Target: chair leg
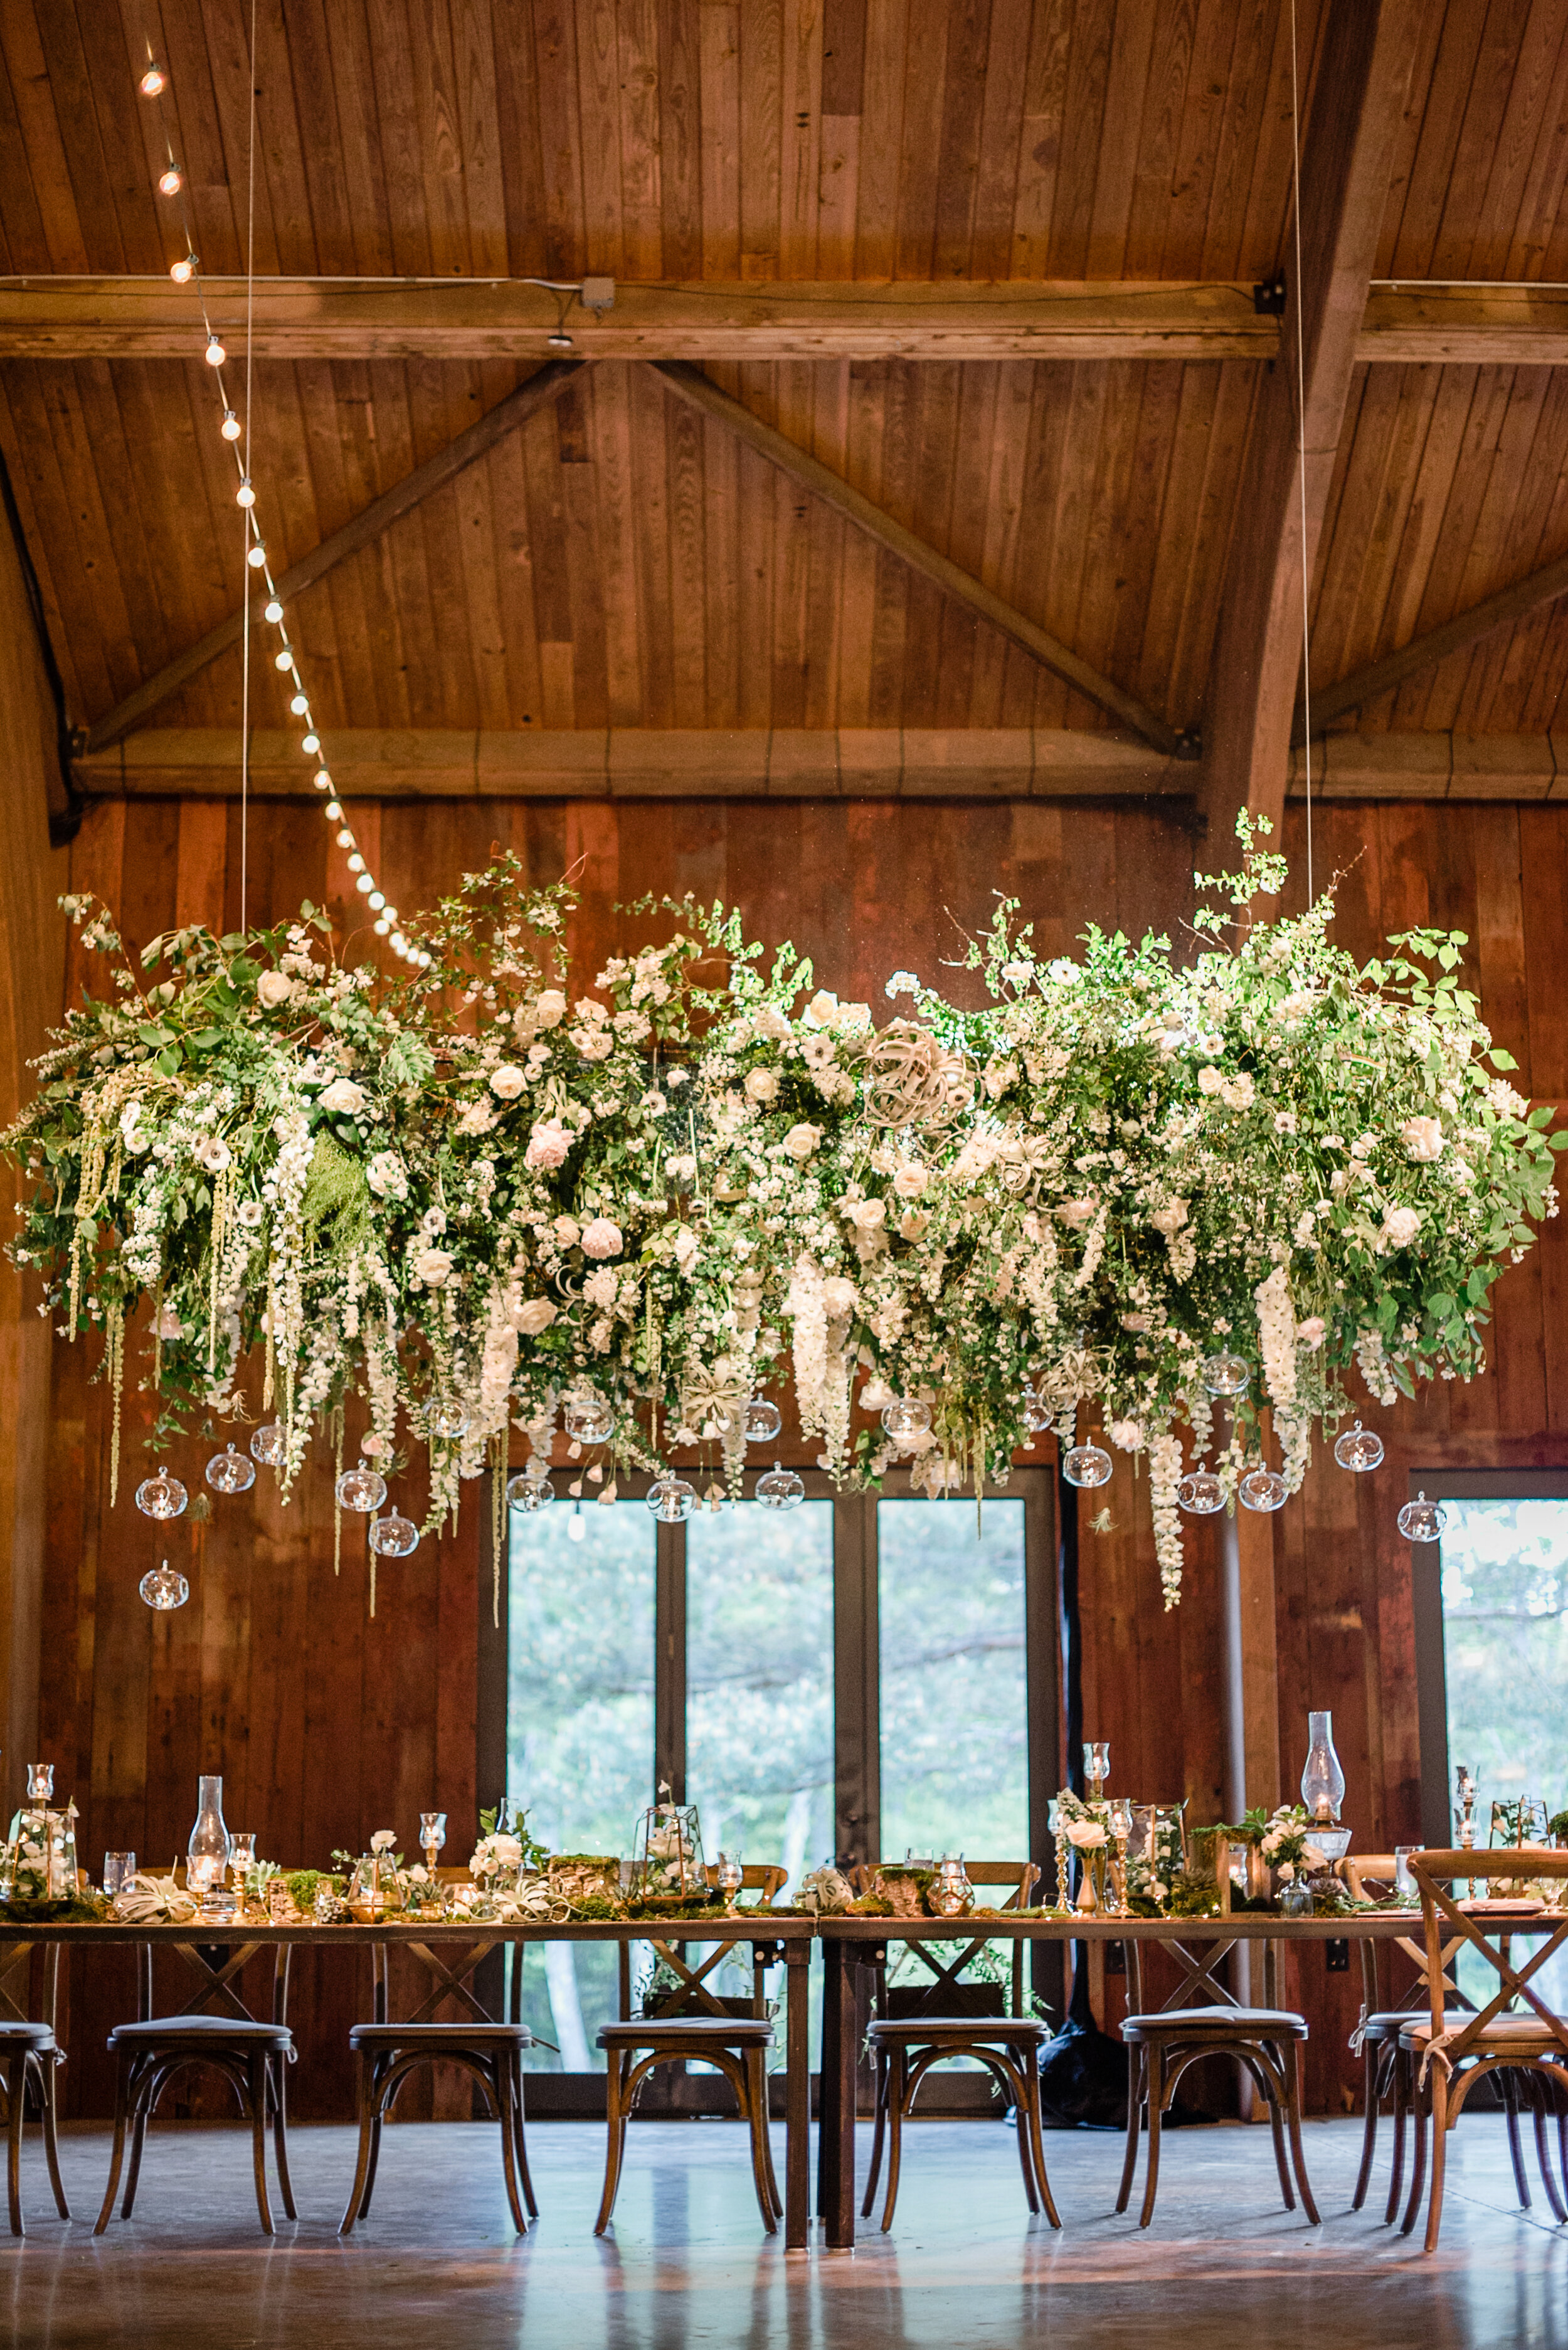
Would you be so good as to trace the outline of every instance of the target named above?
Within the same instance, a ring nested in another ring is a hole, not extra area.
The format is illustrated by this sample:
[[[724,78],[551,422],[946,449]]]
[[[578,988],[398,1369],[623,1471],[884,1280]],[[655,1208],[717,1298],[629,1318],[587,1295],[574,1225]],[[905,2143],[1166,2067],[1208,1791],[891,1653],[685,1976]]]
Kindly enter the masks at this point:
[[[361,2204],[365,2195],[369,2168],[371,2131],[371,2060],[362,2047],[357,2053],[357,2079],[359,2132],[355,2176],[338,2232],[340,2236],[348,2234],[361,2215]]]
[[[1023,2098],[1026,2092],[1021,2090],[1019,2102],[1015,2116],[1015,2134],[1026,2200],[1031,2216],[1037,2216],[1041,2207],[1033,2174],[1033,2148],[1028,2124],[1028,2116],[1023,2109]]]
[[[265,2166],[267,2116],[267,2082],[270,2059],[267,2051],[259,2049],[251,2055],[246,2067],[246,2085],[251,2111],[254,2185],[260,2222],[264,2234],[271,2236],[275,2232],[269,2207]]]
[[[517,2234],[526,2234],[528,2223],[519,2195],[515,2157],[515,2125],[514,2101],[513,2066],[509,2052],[502,2050],[494,2067],[493,2087],[497,2107],[501,2137],[504,2173],[508,2201]]]
[[[1508,2138],[1519,2203],[1521,2209],[1530,2209],[1532,2204],[1521,2139],[1519,2108],[1519,2084],[1511,2067],[1498,2068],[1496,2077],[1501,2095],[1507,2120]]]
[[[1268,2106],[1272,2137],[1282,2199],[1287,2211],[1294,2209],[1295,2198],[1287,2159],[1281,2090],[1276,2086],[1275,2073],[1283,2074],[1276,2055],[1274,2065],[1264,2064],[1250,2070],[1262,2089]]]
[[[1362,2158],[1351,2207],[1352,2210],[1359,2210],[1365,2203],[1373,2165],[1379,2115],[1381,2066],[1386,2051],[1385,2044],[1364,2042],[1364,2094],[1366,2113]]]
[[[1423,2090],[1417,2079],[1413,2078],[1410,2110],[1414,2143],[1410,2194],[1401,2229],[1403,2234],[1409,2234],[1413,2230],[1419,2209],[1426,2181],[1428,2141],[1430,2133],[1431,2106],[1429,2088]],[[1417,2067],[1413,2054],[1410,2060],[1413,2077]]]
[[[508,2053],[513,2074],[515,2156],[522,2193],[530,2220],[538,2218],[538,2208],[532,2184],[526,2152],[524,2125],[524,2079],[520,2053],[514,2049]],[[520,1966],[523,1952],[520,1946],[516,1956]]]
[[[888,2066],[885,2051],[877,2046],[875,2055],[876,2067],[873,2138],[869,2170],[861,2210],[861,2217],[868,2217],[872,2210],[882,2161],[886,2131]]]
[[[1397,2215],[1403,2181],[1407,2135],[1411,2102],[1411,2067],[1407,2058],[1395,2043],[1390,2076],[1393,2094],[1393,2145],[1391,2175],[1384,2224],[1392,2224]]]
[[[1151,2223],[1157,2194],[1160,2144],[1160,2129],[1165,2083],[1165,2051],[1158,2043],[1147,2045],[1147,2076],[1146,2091],[1148,2135],[1145,2192],[1138,2225],[1146,2230]]]
[[[768,2076],[764,2052],[759,2049],[749,2053],[749,2068],[751,2092],[760,2115],[761,2144],[772,2209],[775,2219],[784,2219],[784,2204],[778,2183],[772,2148],[768,2093]]]
[[[1127,2138],[1122,2175],[1115,2209],[1118,2215],[1127,2210],[1135,2174],[1141,2126],[1147,2052],[1136,2043],[1129,2043],[1127,2047]]]
[[[155,2085],[151,2080],[143,2082],[136,2111],[132,2119],[130,2136],[130,2156],[120,2217],[130,2219],[133,2210],[151,2102],[155,2092]]]
[[[611,2049],[607,2065],[607,2143],[606,2173],[600,2207],[594,2230],[596,2236],[603,2236],[611,2220],[618,2184],[624,2126],[621,2116],[625,2058],[623,2051]]]
[[[278,2054],[268,2057],[268,2074],[272,2103],[274,2147],[281,2196],[286,2216],[292,2220],[297,2218],[293,2194],[286,2148],[286,2057]]]
[[[130,2075],[133,2059],[123,2048],[118,2054],[114,2126],[110,2168],[105,2197],[94,2230],[94,2235],[102,2235],[113,2213],[124,2157],[130,2095]]]
[[[42,2103],[42,2123],[46,2153],[50,2181],[59,2216],[67,2221],[71,2216],[59,2169],[57,2137],[57,2059],[50,2058],[39,2065],[39,2074]]]
[[[1021,2131],[1027,2121],[1038,2189],[1050,2226],[1060,2230],[1062,2224],[1052,2193],[1047,2175],[1042,2129],[1041,2110],[1042,2106],[1036,2053],[1032,2046],[1021,2051],[1027,2113],[1020,2112],[1018,2123]]]
[[[1434,2064],[1430,2080],[1431,2164],[1431,2181],[1425,2246],[1428,2252],[1436,2250],[1440,2230],[1448,2133],[1447,2095],[1447,2077],[1439,2067]]]
[[[1315,2226],[1322,2224],[1305,2169],[1301,2126],[1301,2063],[1299,2043],[1293,2041],[1285,2044],[1283,2067],[1286,2088],[1286,2117],[1292,2161],[1303,2207],[1310,2225]]]
[[[384,2116],[380,2097],[380,2075],[378,2072],[372,2111],[369,2163],[359,2215],[361,2219],[368,2218],[378,2172]]]
[[[27,2051],[19,2045],[8,2056],[6,2068],[7,2119],[7,2181],[10,2231],[18,2238],[25,2233],[20,2194],[20,2159],[26,2106]]]
[[[736,2069],[736,2085],[742,2093],[749,2126],[755,2192],[767,2233],[776,2233],[777,2222],[774,2205],[776,2185],[773,2178],[764,2093],[759,2096],[759,2081],[763,2078],[760,2052],[756,2052],[754,2063],[749,2054],[742,2057]]]
[[[901,2164],[901,2141],[907,2069],[905,2052],[898,2048],[891,2052],[889,2059],[888,2181],[881,2229],[884,2233],[890,2230],[897,2197]]]

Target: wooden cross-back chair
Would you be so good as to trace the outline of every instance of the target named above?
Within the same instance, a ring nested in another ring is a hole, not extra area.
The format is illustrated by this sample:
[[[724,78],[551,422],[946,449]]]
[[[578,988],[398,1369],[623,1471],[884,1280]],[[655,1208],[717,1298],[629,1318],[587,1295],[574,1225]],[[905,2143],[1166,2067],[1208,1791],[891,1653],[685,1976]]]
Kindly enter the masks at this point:
[[[57,2071],[66,2059],[55,2038],[61,1945],[47,1945],[40,1953],[42,1978],[42,2018],[30,2018],[34,1950],[31,1944],[0,1946],[0,2087],[5,2093],[7,2147],[8,2220],[13,2235],[24,2233],[20,2195],[20,2157],[24,2118],[30,2101],[41,2123],[51,2189],[61,2219],[70,2218],[59,2170],[57,2137]]]
[[[1568,2021],[1547,2005],[1531,1983],[1568,1939],[1568,1914],[1543,1910],[1531,1917],[1522,1898],[1511,1916],[1504,1901],[1466,1905],[1448,1888],[1454,1881],[1528,1884],[1531,1880],[1568,1879],[1568,1854],[1532,1847],[1423,1849],[1407,1864],[1421,1898],[1428,1999],[1425,2017],[1409,2016],[1399,2033],[1399,2049],[1415,2069],[1414,2102],[1416,2145],[1412,2188],[1402,2231],[1409,2233],[1418,2210],[1430,2138],[1430,2178],[1425,2249],[1435,2250],[1440,2232],[1448,2136],[1477,2081],[1499,2074],[1501,2088],[1514,2075],[1533,2105],[1537,2156],[1546,2193],[1559,2222],[1568,2217],[1546,2150],[1546,2116],[1556,2112],[1560,2158],[1568,2158],[1568,2114],[1565,2109]],[[1497,1987],[1482,2006],[1450,2012],[1446,2006],[1446,1969],[1455,1952],[1474,1950],[1498,1977]],[[1540,1945],[1516,1969],[1510,1955],[1512,1939],[1540,1936]],[[1516,2180],[1528,2202],[1515,2144]]]
[[[931,1980],[905,1984],[890,1984],[885,1965],[877,1970],[867,2041],[875,2066],[875,2121],[871,2164],[862,2207],[863,2217],[873,2209],[886,2140],[889,2150],[883,2230],[891,2227],[900,2169],[902,2127],[926,2074],[941,2064],[965,2056],[982,2064],[1016,2111],[1021,2170],[1031,2212],[1044,2208],[1053,2225],[1060,2225],[1047,2180],[1040,2119],[1038,2049],[1051,2027],[1026,2013],[1026,1941],[1020,1937],[1012,1945],[1009,1986],[962,1980],[990,1939],[982,1925],[962,1918],[951,1920],[951,1938],[964,1944],[956,1959],[945,1960],[919,1940],[904,1944]],[[1034,1862],[965,1861],[965,1872],[975,1889],[1010,1887],[1006,1899],[992,1905],[1004,1911],[1027,1908],[1040,1872]],[[852,1874],[857,1891],[865,1892],[888,1863],[862,1866]],[[898,1918],[888,1918],[888,1939],[898,1940]]]
[[[596,2038],[607,2059],[607,2168],[596,2234],[603,2234],[612,2217],[623,2163],[627,2126],[643,2084],[659,2066],[693,2062],[711,2065],[730,2082],[749,2128],[754,2187],[764,2228],[773,2234],[784,2211],[772,2158],[768,2128],[767,2056],[774,2039],[764,1994],[764,1967],[783,1951],[766,1932],[767,1915],[787,1879],[787,1871],[773,1864],[743,1866],[740,1891],[761,1892],[763,1899],[745,1911],[745,1923],[698,1918],[670,1923],[660,1935],[649,1920],[649,1944],[674,1979],[638,2017],[630,2013],[629,1948],[621,1946],[621,2021],[602,2026]],[[733,1950],[749,1944],[753,1957],[753,1989],[749,1999],[722,1997],[709,1980]],[[689,1964],[683,1950],[688,1944],[711,1945],[701,1964]],[[710,1887],[719,1880],[715,1866],[703,1872]]]

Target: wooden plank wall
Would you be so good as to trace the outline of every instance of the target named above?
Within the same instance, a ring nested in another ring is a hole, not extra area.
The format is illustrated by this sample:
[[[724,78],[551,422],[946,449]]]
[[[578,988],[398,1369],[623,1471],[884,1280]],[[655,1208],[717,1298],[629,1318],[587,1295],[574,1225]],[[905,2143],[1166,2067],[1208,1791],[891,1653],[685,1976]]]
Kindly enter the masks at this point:
[[[477,1522],[385,1575],[377,1622],[367,1623],[358,1544],[335,1583],[324,1470],[285,1512],[269,1500],[223,1504],[204,1539],[184,1521],[165,1544],[130,1503],[134,1431],[118,1510],[108,1513],[103,1400],[84,1352],[57,1346],[41,1743],[81,1807],[84,1850],[96,1868],[105,1846],[129,1846],[165,1866],[188,1831],[199,1767],[224,1770],[231,1826],[255,1826],[267,1851],[313,1864],[386,1824],[410,1838],[419,1807],[445,1806],[457,1855],[478,1799],[472,1758]],[[572,939],[579,979],[588,979],[620,931],[613,908],[650,889],[731,899],[768,944],[788,936],[815,956],[822,983],[877,1003],[887,974],[905,966],[966,990],[973,979],[942,967],[991,913],[994,889],[1019,893],[1047,951],[1066,952],[1085,922],[1181,931],[1194,855],[1179,805],[448,804],[358,813],[387,885],[410,905],[510,844],[541,881],[575,868],[585,894]],[[1418,1781],[1408,1557],[1393,1527],[1409,1465],[1568,1461],[1568,1347],[1560,1336],[1568,1263],[1557,1225],[1501,1286],[1494,1365],[1472,1389],[1442,1387],[1418,1405],[1364,1413],[1389,1444],[1388,1467],[1363,1481],[1322,1464],[1275,1525],[1282,1755],[1287,1793],[1300,1769],[1308,1705],[1333,1707],[1358,1845],[1379,1849],[1417,1835]],[[1568,993],[1563,950],[1568,810],[1510,805],[1448,807],[1341,805],[1315,817],[1316,872],[1343,871],[1341,933],[1364,954],[1387,931],[1430,920],[1464,929],[1489,1019],[1538,1096],[1568,1097]],[[1106,1532],[1082,1523],[1085,1732],[1110,1738],[1116,1784],[1145,1798],[1189,1794],[1195,1820],[1219,1816],[1220,1634],[1212,1535],[1195,1539],[1184,1606],[1161,1613],[1144,1485],[1120,1471]],[[240,915],[240,817],[232,805],[95,805],[72,853],[72,887],[100,889],[139,941],[180,920]],[[275,804],[251,812],[245,877],[251,919],[281,914],[306,896],[344,911],[347,876],[315,811]],[[347,2113],[346,2027],[369,1988],[338,1961],[301,1968],[295,2002],[303,2053],[292,2095],[302,2116]],[[73,2113],[106,2111],[102,2029],[131,2010],[130,1974],[107,1955],[78,1963],[68,2090]],[[1355,2074],[1345,2046],[1357,1997],[1355,1977],[1325,1977],[1314,1953],[1296,1990],[1314,2022],[1309,2059],[1314,2104],[1336,2106]],[[136,1581],[164,1547],[193,1578],[190,1607],[156,1622],[136,1597]],[[205,1448],[190,1445],[178,1464],[194,1488]],[[1302,812],[1292,806],[1288,847],[1300,869]]]

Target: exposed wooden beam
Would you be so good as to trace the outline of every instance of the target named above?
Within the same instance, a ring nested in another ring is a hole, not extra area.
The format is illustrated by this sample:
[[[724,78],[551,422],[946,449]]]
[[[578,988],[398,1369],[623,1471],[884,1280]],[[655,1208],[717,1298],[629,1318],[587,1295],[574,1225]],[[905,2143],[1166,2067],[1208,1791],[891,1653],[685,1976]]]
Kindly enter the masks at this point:
[[[577,357],[734,360],[781,359],[1273,359],[1280,348],[1279,319],[1255,311],[1251,285],[1239,281],[1014,281],[617,284],[614,307],[598,314],[572,306],[565,320]],[[252,333],[255,357],[294,359],[545,357],[560,323],[557,297],[514,281],[278,278],[258,284]],[[1361,322],[1355,357],[1369,363],[1568,365],[1568,297],[1554,287],[1403,284],[1373,288]],[[0,358],[190,358],[193,347],[192,297],[161,276],[88,277],[0,277]],[[238,335],[244,320],[244,280],[213,276],[203,282],[214,323]]]
[[[765,423],[692,367],[681,362],[659,362],[655,369],[670,392],[712,418],[951,598],[987,621],[1012,642],[1167,757],[1179,756],[1184,746],[1176,730],[1146,705],[869,500],[824,463]]]
[[[1304,577],[1312,568],[1345,415],[1419,24],[1420,0],[1330,0],[1301,167],[1301,331],[1298,344],[1295,299],[1286,302],[1280,358],[1259,390],[1225,576],[1205,714],[1202,802],[1214,857],[1228,854],[1237,812],[1244,807],[1280,825],[1301,652]]]
[[[1043,729],[688,731],[651,729],[547,731],[530,728],[502,733],[431,730],[337,730],[327,743],[335,784],[343,799],[485,797],[1043,797],[1190,794],[1197,770],[1124,734]],[[78,786],[90,797],[230,797],[239,792],[239,731],[147,729],[77,764]],[[249,788],[259,796],[316,796],[294,734],[258,729],[252,735]]]
[[[548,363],[421,466],[377,499],[286,571],[277,582],[279,596],[286,605],[341,562],[370,544],[388,528],[556,399],[576,372],[577,362],[568,360]],[[223,622],[159,671],[88,729],[86,748],[91,754],[111,746],[215,658],[240,639],[244,613],[237,608]]]
[[[1415,675],[1568,592],[1568,556],[1542,567],[1371,664],[1326,687],[1313,686],[1312,716],[1314,723],[1325,726],[1351,711],[1364,708]],[[1304,711],[1298,701],[1292,740],[1293,748],[1304,743]]]
[[[507,732],[438,730],[337,730],[329,740],[332,774],[343,799],[559,798],[1025,798],[1190,797],[1199,777],[1193,764],[1168,759],[1126,733],[1050,729],[692,731],[642,729],[556,731],[531,728]],[[1314,799],[1568,800],[1568,734],[1462,735],[1441,731],[1321,735],[1313,743]],[[238,730],[147,729],[76,764],[77,785],[87,797],[224,799],[239,795]],[[281,730],[256,730],[251,738],[250,788],[256,797],[317,800],[295,736]],[[1299,798],[1305,785],[1301,752],[1292,754],[1289,794]]]

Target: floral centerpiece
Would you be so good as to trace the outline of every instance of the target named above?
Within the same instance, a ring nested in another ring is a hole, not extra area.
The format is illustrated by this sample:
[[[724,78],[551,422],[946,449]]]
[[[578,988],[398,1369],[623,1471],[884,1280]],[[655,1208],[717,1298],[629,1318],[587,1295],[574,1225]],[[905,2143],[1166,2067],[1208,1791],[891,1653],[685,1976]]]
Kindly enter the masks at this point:
[[[99,1331],[117,1408],[128,1366],[159,1400],[154,1442],[271,1414],[271,1457],[286,1492],[317,1430],[340,1442],[346,1406],[360,1399],[369,1456],[392,1475],[416,1443],[429,1455],[431,1525],[456,1512],[462,1482],[504,1461],[514,1425],[543,1461],[560,1430],[607,1503],[625,1471],[698,1456],[711,1503],[741,1491],[747,1400],[790,1368],[799,1419],[834,1477],[875,1485],[900,1463],[928,1495],[1005,1480],[1014,1451],[1052,1422],[1065,1440],[1093,1402],[1114,1448],[1147,1464],[1167,1604],[1179,1590],[1181,1474],[1210,1458],[1225,1503],[1276,1451],[1284,1488],[1300,1487],[1314,1429],[1337,1425],[1354,1377],[1382,1403],[1429,1376],[1469,1378],[1482,1364],[1490,1284],[1556,1206],[1549,1108],[1528,1106],[1459,979],[1460,936],[1411,931],[1364,967],[1329,941],[1332,889],[1299,918],[1264,921],[1254,904],[1283,881],[1242,821],[1242,871],[1203,878],[1198,951],[1178,963],[1166,939],[1086,932],[1079,958],[1040,959],[1011,903],[969,952],[988,1000],[963,1011],[906,972],[888,982],[893,1018],[835,997],[787,946],[767,965],[724,909],[666,908],[663,940],[610,960],[575,1000],[566,980],[567,889],[529,889],[506,857],[410,930],[430,966],[399,977],[337,964],[323,916],[223,939],[190,927],[162,937],[65,1017],[33,1101],[4,1139],[24,1171],[16,1263],[37,1270],[61,1335]],[[88,946],[121,956],[109,917],[71,899]]]

